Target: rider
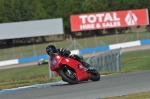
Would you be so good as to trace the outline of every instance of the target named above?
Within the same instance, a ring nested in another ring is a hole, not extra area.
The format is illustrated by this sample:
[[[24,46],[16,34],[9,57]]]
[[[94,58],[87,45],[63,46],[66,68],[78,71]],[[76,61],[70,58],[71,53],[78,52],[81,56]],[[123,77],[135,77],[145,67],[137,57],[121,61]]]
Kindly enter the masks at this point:
[[[85,68],[89,68],[90,66],[88,63],[84,62],[83,58],[82,58],[77,55],[72,54],[74,55],[69,55],[72,53],[70,51],[63,48],[55,49],[57,48],[53,45],[50,45],[46,47],[46,51],[49,56],[50,56],[50,60],[54,58],[52,57],[55,57],[55,53],[58,53],[59,55],[72,58],[80,62],[84,65]]]

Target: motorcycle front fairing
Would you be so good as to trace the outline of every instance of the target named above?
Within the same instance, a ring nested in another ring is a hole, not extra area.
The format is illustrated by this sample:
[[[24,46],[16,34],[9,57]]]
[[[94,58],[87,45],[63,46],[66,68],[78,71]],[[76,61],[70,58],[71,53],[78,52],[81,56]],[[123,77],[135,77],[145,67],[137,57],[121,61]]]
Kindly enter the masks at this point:
[[[78,61],[74,59],[67,57],[63,57],[58,54],[54,54],[56,55],[54,56],[53,57],[50,64],[50,68],[53,72],[54,70],[59,76],[58,69],[65,65],[66,66],[68,66],[74,69],[76,73],[76,76],[79,82],[80,81],[85,80],[90,78],[92,76],[86,72],[84,66]]]
[[[64,58],[58,55],[59,54],[55,54],[52,56],[51,57],[50,69],[53,71],[57,71],[55,70],[58,69],[59,65],[60,67],[61,61],[61,60]]]
[[[90,78],[91,76],[91,74],[88,74],[85,70],[84,66],[82,65],[83,64],[78,61],[68,57],[64,57],[61,61],[61,64],[68,66],[74,69],[76,73],[76,78],[77,76],[78,81],[86,80]]]

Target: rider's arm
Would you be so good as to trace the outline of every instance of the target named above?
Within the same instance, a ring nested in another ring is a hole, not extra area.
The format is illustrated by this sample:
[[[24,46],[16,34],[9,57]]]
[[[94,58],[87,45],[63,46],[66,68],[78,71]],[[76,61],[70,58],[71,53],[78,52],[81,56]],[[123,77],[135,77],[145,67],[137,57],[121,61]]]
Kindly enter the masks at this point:
[[[58,50],[57,48],[57,51],[59,55],[68,57],[71,53],[70,51],[63,48],[59,48]]]

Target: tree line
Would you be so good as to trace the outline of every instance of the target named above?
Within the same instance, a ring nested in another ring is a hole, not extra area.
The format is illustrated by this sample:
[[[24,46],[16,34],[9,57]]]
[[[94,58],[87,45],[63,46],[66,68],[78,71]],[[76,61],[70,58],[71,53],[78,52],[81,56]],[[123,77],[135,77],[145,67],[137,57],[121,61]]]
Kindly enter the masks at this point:
[[[23,21],[38,20],[44,19],[61,18],[59,17],[63,18],[63,22],[64,28],[65,38],[66,38],[73,34],[71,31],[70,26],[70,15],[76,14],[87,13],[101,12],[112,11],[124,10],[133,9],[147,8],[150,9],[150,0],[0,0],[0,10],[1,8],[0,15],[0,23],[15,22]],[[10,42],[5,40],[4,40],[1,42]],[[95,33],[99,33],[100,32],[96,30]],[[123,28],[122,30],[126,29],[127,28]],[[85,32],[90,32],[88,31],[82,31]],[[110,29],[107,30],[110,31]],[[150,16],[150,11],[149,14]]]

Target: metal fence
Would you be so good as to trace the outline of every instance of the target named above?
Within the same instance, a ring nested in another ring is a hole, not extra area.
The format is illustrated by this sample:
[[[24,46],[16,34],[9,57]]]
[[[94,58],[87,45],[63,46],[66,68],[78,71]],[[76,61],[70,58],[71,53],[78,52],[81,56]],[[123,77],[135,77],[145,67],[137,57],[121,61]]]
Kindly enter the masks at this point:
[[[119,49],[117,49],[106,51],[102,53],[98,54],[94,56],[90,56],[92,57],[88,58],[87,63],[88,63],[95,67],[98,71],[102,72],[106,72],[119,71],[121,70],[121,62],[120,57],[123,51],[120,47]]]
[[[13,46],[12,48],[4,49],[0,49],[0,61],[12,59],[14,59],[33,56],[44,54],[46,54],[45,49],[47,45],[52,44],[56,45],[58,49],[59,48],[62,47],[67,49],[72,50],[84,48],[94,47],[108,45],[120,43],[133,41],[146,39],[150,39],[150,32],[146,32],[140,33],[136,32],[138,33],[133,33],[121,34],[111,35],[99,36],[93,35],[93,37],[88,37],[80,39],[76,39],[65,41],[66,40],[59,42],[51,42],[43,44],[36,44],[25,46],[17,47]]]

